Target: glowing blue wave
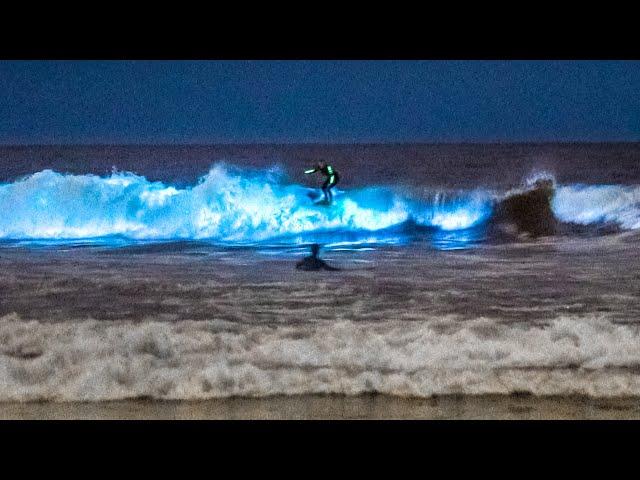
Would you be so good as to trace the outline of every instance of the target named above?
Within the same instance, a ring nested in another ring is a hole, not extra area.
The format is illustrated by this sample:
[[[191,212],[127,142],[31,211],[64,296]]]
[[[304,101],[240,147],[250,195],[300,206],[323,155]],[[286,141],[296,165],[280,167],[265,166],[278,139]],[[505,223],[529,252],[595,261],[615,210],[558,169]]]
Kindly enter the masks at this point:
[[[320,191],[289,183],[280,170],[249,171],[218,163],[192,187],[182,188],[155,182],[131,173],[114,173],[108,176],[62,174],[49,170],[39,172],[17,181],[0,185],[0,240],[73,240],[112,237],[135,240],[209,240],[229,244],[238,244],[280,239],[286,243],[300,241],[309,234],[319,236],[331,241],[362,242],[385,239],[393,242],[407,233],[408,225],[432,229],[436,238],[449,242],[474,234],[464,233],[488,221],[499,198],[483,190],[456,194],[441,192],[417,194],[384,187],[373,187],[337,192],[335,204],[330,207],[316,205],[310,199]],[[607,185],[587,186],[557,186],[552,202],[553,212],[560,221],[584,224],[613,222],[627,229],[640,229],[640,187]]]
[[[124,238],[158,240],[187,239],[207,239],[223,242],[252,242],[301,234],[323,232],[374,232],[411,222],[421,226],[448,231],[470,228],[486,220],[491,214],[491,199],[488,193],[477,192],[461,195],[436,194],[420,199],[404,196],[387,188],[368,188],[338,193],[335,204],[329,208],[313,204],[309,194],[318,191],[298,185],[286,183],[284,175],[276,170],[262,171],[247,171],[217,163],[196,185],[182,189],[159,182],[151,182],[141,176],[129,173],[114,173],[106,178],[93,175],[67,175],[48,170],[38,172],[16,182],[0,185],[0,239],[84,239],[118,235]]]

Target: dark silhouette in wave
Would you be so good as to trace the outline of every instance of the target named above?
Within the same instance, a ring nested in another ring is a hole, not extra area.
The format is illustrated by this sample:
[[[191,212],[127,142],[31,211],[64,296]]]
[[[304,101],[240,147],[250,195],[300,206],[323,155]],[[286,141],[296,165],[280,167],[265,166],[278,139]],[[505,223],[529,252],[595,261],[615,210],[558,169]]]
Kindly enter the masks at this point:
[[[509,195],[497,202],[490,222],[493,234],[527,234],[534,237],[553,235],[558,231],[558,222],[553,213],[551,206],[551,201],[554,191],[553,181],[549,179],[542,179],[537,181],[529,188]]]
[[[554,215],[551,204],[554,194],[554,182],[550,179],[538,179],[532,186],[507,195],[496,203],[493,214],[489,222],[489,236],[497,239],[525,235],[534,238],[543,236],[560,235],[576,235],[593,236],[613,234],[621,232],[622,228],[617,224],[612,222],[598,222],[586,225],[569,222],[562,222]]]

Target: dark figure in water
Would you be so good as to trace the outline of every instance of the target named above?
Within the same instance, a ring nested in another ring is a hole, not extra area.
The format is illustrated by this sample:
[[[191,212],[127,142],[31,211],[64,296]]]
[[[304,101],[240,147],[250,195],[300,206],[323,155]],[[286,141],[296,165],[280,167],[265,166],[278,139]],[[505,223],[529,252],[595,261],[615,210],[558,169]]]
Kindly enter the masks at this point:
[[[310,271],[326,270],[331,271],[337,271],[341,269],[335,268],[328,265],[322,260],[318,258],[318,254],[320,248],[318,244],[313,244],[311,247],[311,251],[312,255],[304,258],[296,264],[296,268],[301,270]]]
[[[319,172],[327,178],[322,187],[322,190],[324,194],[325,200],[327,203],[331,203],[333,198],[331,190],[338,182],[340,177],[337,171],[330,165],[328,165],[323,162],[319,162],[316,167],[311,169],[305,170],[304,174],[312,174],[316,172]]]
[[[511,194],[498,203],[494,212],[493,222],[498,225],[507,224],[515,226],[518,232],[526,233],[534,237],[553,235],[559,226],[552,210],[551,203],[554,192],[554,186],[553,181],[546,179],[539,179],[531,186],[516,193]]]

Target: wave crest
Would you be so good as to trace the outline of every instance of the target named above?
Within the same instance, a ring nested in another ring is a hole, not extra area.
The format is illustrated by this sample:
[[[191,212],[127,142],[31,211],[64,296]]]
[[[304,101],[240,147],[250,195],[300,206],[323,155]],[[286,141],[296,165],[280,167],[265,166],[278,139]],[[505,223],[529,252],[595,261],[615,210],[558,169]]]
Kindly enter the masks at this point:
[[[218,163],[196,185],[181,189],[129,173],[113,173],[107,177],[92,175],[68,175],[46,170],[12,183],[0,185],[0,209],[7,213],[0,219],[0,239],[76,239],[118,235],[134,239],[208,239],[233,242],[258,241],[282,236],[323,231],[377,231],[412,221],[424,226],[447,230],[467,228],[483,221],[491,212],[490,197],[479,193],[455,195],[439,193],[424,201],[404,196],[388,188],[366,188],[347,193],[338,192],[336,205],[329,208],[315,205],[310,197],[318,191],[286,182],[284,175],[276,169],[265,171],[242,170]]]
[[[615,226],[605,231],[640,228],[640,187],[613,185],[557,185],[552,176],[544,172],[530,177],[524,188],[500,195],[481,189],[466,192],[430,191],[417,192],[397,187],[371,187],[336,192],[336,203],[330,208],[317,205],[312,200],[319,195],[319,190],[288,182],[282,169],[276,167],[266,170],[246,170],[219,162],[194,185],[183,188],[152,181],[132,173],[115,172],[108,176],[62,174],[49,170],[38,172],[17,181],[0,185],[0,240],[45,240],[85,239],[118,236],[136,240],[210,240],[222,243],[247,243],[325,233],[339,233],[399,231],[412,235],[414,225],[444,232],[457,232],[488,224],[493,227],[514,226],[518,232],[525,232],[535,236],[577,232],[585,230],[602,232],[601,225]]]

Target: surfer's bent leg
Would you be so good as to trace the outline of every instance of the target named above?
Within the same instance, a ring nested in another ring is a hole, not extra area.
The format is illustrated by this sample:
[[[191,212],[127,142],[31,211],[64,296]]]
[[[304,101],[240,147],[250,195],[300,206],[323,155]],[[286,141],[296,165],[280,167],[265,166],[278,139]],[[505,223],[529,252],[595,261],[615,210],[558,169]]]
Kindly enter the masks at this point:
[[[326,200],[329,204],[331,202],[332,198],[331,191],[330,193],[331,183],[331,177],[325,181],[322,187],[322,190],[325,197],[325,202]]]
[[[329,201],[332,201],[333,195],[331,191],[332,188],[338,183],[339,177],[335,174],[330,176],[327,182],[327,190],[329,197]]]

